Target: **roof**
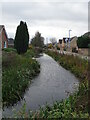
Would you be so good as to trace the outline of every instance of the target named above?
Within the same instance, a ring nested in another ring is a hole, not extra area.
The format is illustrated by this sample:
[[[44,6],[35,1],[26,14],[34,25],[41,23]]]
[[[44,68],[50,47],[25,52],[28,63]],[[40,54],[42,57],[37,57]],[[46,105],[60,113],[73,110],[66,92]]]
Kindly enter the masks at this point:
[[[59,39],[59,43],[61,44],[62,43],[62,39]]]
[[[75,36],[71,38],[71,42],[74,38],[77,38],[77,36]]]
[[[65,44],[66,42],[66,38],[67,40],[68,43],[69,39],[70,38],[65,37],[65,38],[63,38]]]
[[[14,39],[13,38],[9,38],[8,41],[8,45],[14,45]]]
[[[8,38],[4,25],[0,25],[0,35],[3,29],[4,31],[4,32],[6,36],[7,40]],[[2,37],[2,39],[3,39],[3,38]]]
[[[2,30],[3,27],[4,29],[4,25],[0,25],[0,34]]]
[[[69,42],[69,38],[68,37],[64,37],[63,39],[59,39],[59,43],[62,44],[62,40],[64,41],[65,44],[66,42],[66,38],[68,43]],[[75,37],[70,38],[70,42],[71,41],[75,38],[77,38],[77,36],[73,36]]]
[[[69,38],[67,38],[63,38],[64,42],[65,43],[66,43],[66,39],[67,39],[67,42],[69,42]],[[73,36],[75,37],[70,38],[70,42],[71,41],[75,38],[77,38],[77,36]]]

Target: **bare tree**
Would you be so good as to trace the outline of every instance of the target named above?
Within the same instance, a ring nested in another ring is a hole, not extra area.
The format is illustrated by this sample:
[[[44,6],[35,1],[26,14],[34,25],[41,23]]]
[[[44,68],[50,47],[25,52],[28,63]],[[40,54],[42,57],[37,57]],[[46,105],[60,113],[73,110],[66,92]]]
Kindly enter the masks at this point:
[[[50,38],[50,43],[51,41],[52,45],[55,45],[57,42],[56,38],[52,37],[54,38]]]

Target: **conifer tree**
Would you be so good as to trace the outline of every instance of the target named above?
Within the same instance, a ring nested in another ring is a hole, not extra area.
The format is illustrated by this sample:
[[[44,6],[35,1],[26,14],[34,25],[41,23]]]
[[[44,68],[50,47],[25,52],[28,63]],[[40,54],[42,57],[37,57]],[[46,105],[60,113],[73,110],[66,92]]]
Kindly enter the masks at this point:
[[[28,48],[29,42],[29,35],[27,26],[26,22],[21,21],[19,26],[17,28],[15,37],[14,46],[18,53],[18,54],[22,54],[26,52]]]

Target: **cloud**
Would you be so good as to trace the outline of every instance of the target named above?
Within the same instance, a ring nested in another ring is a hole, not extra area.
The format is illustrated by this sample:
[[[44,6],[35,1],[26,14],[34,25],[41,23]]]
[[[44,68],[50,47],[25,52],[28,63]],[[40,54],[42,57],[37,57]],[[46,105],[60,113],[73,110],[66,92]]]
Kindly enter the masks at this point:
[[[57,38],[65,36],[69,35],[68,34],[68,30],[71,29],[72,29],[72,36],[77,35],[77,36],[81,34],[82,34],[87,31],[88,19],[88,3],[86,2],[50,2],[51,1],[47,2],[43,1],[44,2],[35,2],[35,0],[32,2],[14,2],[16,3],[10,2],[5,2],[5,0],[4,1],[2,4],[2,24],[5,24],[7,30],[9,34],[9,36],[11,35],[15,36],[15,32],[18,24],[19,24],[20,20],[23,20],[27,22],[28,27],[30,35],[33,36],[38,29],[44,36],[44,37],[51,36],[56,36]]]
[[[61,2],[57,3],[58,2],[54,3],[48,3],[47,5],[47,2],[43,3],[44,2],[37,3],[33,3],[33,2],[31,3],[4,3],[3,6],[3,16],[6,17],[7,17],[7,19],[13,18],[14,20],[18,19],[17,20],[21,18],[29,20],[29,19],[34,20],[61,20],[65,19],[75,21],[77,20],[82,21],[80,20],[85,21],[87,17],[87,4],[83,3],[74,3],[76,4],[70,3],[59,3]],[[84,4],[86,5],[83,5]]]
[[[2,20],[1,21],[2,17],[2,5],[0,3],[0,24]]]
[[[80,1],[80,3],[84,2],[88,2],[88,0],[72,0],[74,1],[70,0],[66,1],[68,0],[12,0],[14,1],[10,0],[2,0],[2,2],[55,2],[53,3],[60,2],[67,2],[71,3],[69,2],[73,3],[78,2],[79,3]]]

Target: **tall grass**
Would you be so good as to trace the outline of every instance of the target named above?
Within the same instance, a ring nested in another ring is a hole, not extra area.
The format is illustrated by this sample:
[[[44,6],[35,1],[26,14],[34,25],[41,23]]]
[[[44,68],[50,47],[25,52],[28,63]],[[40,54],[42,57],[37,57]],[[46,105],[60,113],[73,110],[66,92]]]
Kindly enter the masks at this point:
[[[16,52],[12,51],[8,51],[10,52],[3,51],[2,62],[2,94],[3,106],[10,105],[14,104],[16,102],[22,98],[24,93],[26,89],[30,83],[32,78],[37,75],[40,71],[40,67],[39,63],[35,60],[32,60],[32,56],[28,55],[31,53],[30,50],[24,55],[18,55]],[[35,55],[32,52],[33,56]]]

